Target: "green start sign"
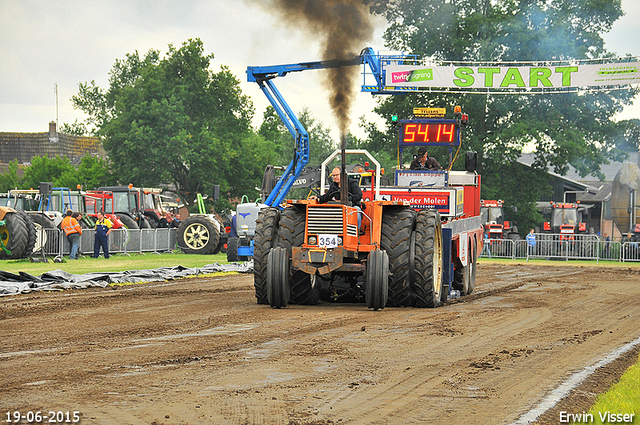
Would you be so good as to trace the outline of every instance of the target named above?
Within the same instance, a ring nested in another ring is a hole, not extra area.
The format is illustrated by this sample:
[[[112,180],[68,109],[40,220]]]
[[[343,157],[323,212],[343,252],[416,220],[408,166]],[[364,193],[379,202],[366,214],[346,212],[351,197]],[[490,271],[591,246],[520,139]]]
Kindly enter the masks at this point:
[[[570,87],[572,80],[572,74],[578,71],[578,66],[566,66],[562,67],[555,67],[554,69],[543,67],[534,67],[522,69],[517,67],[503,69],[498,67],[480,67],[475,70],[469,67],[455,68],[453,83],[459,87],[473,87],[478,77],[483,88],[506,88],[515,87],[520,88],[555,87],[550,78],[555,74],[560,74],[559,82],[561,87]],[[521,74],[524,70],[525,75]]]
[[[602,64],[584,63],[548,65],[524,65],[511,66],[507,64],[497,63],[490,66],[427,66],[390,64],[386,68],[386,82],[388,86],[399,88],[455,88],[485,90],[507,90],[564,89],[631,85],[640,83],[640,63],[635,58],[631,60]]]

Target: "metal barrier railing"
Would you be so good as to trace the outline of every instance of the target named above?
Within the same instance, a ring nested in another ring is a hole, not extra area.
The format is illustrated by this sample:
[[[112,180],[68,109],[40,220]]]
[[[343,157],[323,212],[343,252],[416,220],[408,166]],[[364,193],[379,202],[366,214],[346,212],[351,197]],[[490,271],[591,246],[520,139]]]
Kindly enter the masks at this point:
[[[172,252],[176,248],[177,236],[177,229],[173,228],[145,229],[125,229],[113,229],[109,236],[109,248],[110,254],[119,254],[128,255],[132,253],[158,253]],[[42,255],[60,257],[70,254],[70,245],[62,230],[42,228],[37,230],[36,241],[33,251],[33,256]],[[94,254],[95,232],[91,229],[84,229],[80,239],[79,252],[86,257]]]
[[[480,254],[480,258],[534,259],[534,258],[555,259],[609,260],[625,262],[640,261],[640,242],[607,242],[594,235],[571,235],[570,239],[566,235],[554,234],[536,234],[536,245],[531,247],[526,240],[496,239],[489,239],[483,243],[483,249]],[[132,253],[144,254],[149,253],[159,254],[175,250],[177,246],[177,229],[114,229],[109,236],[109,253],[128,255]],[[43,254],[47,256],[61,257],[70,253],[70,245],[62,230],[41,228],[37,230],[36,243],[33,250],[34,256]],[[80,239],[80,253],[88,257],[94,253],[95,232],[91,229],[85,229]]]
[[[531,246],[525,239],[518,240],[506,239],[490,239],[483,241],[483,248],[479,256],[483,258],[531,259],[535,258],[567,260],[572,259],[591,260],[634,261],[640,261],[640,242],[623,242],[606,241],[593,234],[580,235],[548,234],[535,234],[536,238],[535,245]]]

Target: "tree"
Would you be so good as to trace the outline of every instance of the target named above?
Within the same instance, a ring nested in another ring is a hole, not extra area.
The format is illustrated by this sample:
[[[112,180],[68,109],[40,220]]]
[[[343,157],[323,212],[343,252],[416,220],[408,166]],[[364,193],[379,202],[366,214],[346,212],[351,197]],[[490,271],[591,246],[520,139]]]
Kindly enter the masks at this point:
[[[25,168],[24,174],[20,183],[22,187],[31,188],[38,188],[40,182],[52,182],[54,187],[62,187],[62,183],[61,176],[75,173],[75,168],[66,156],[62,157],[58,156],[54,158],[49,158],[45,155],[43,156],[34,156],[31,160],[31,165]]]
[[[465,131],[464,150],[477,150],[483,166],[483,194],[492,193],[523,210],[530,210],[538,190],[513,191],[512,183],[523,181],[517,179],[518,167],[511,166],[526,149],[534,149],[536,157],[533,167],[538,170],[552,169],[559,174],[566,173],[569,164],[574,165],[581,174],[598,173],[600,165],[620,156],[616,147],[626,127],[610,119],[633,99],[638,90],[621,90],[612,92],[548,94],[543,95],[429,94],[391,97],[381,102],[375,111],[385,118],[394,113],[407,118],[412,106],[451,108],[458,103],[470,117],[470,125]],[[529,0],[518,2],[507,0],[418,1],[414,0],[383,1],[372,2],[372,10],[387,17],[390,24],[384,36],[389,47],[425,57],[450,61],[469,61],[562,60],[602,58],[612,56],[605,48],[602,36],[622,14],[619,0],[596,2],[592,0]],[[392,150],[398,141],[373,132],[371,143],[378,143]],[[454,168],[460,169],[464,165],[461,161]]]
[[[110,73],[109,87],[106,91],[98,87],[95,82],[80,84],[78,95],[73,97],[74,106],[89,114],[85,124],[105,139],[104,146],[112,162],[112,170],[121,182],[150,186],[172,182],[186,205],[192,205],[197,193],[211,194],[214,183],[220,185],[222,193],[233,198],[253,189],[262,172],[262,162],[247,159],[247,152],[255,152],[266,143],[263,139],[256,139],[252,133],[250,123],[254,108],[249,99],[241,92],[237,78],[223,65],[217,74],[209,69],[213,54],[205,55],[203,44],[199,39],[190,39],[179,48],[170,45],[166,56],[162,58],[159,51],[151,50],[142,58],[137,51],[116,62]]]
[[[3,192],[17,188],[19,186],[20,182],[19,178],[17,174],[18,168],[18,159],[13,159],[15,160],[10,161],[5,172],[0,175],[0,191]]]
[[[85,190],[94,190],[102,186],[112,186],[117,184],[116,176],[111,173],[110,168],[110,163],[106,160],[93,156],[84,156],[77,168],[73,170],[66,170],[60,175],[58,179],[60,187],[67,187],[74,191],[78,184]]]

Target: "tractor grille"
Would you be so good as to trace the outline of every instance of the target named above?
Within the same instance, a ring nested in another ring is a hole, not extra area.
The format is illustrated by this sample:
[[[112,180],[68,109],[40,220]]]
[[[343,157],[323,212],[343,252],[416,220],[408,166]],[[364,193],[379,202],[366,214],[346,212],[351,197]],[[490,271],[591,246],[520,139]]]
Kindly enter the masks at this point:
[[[328,234],[343,235],[343,208],[339,207],[308,207],[308,234]]]

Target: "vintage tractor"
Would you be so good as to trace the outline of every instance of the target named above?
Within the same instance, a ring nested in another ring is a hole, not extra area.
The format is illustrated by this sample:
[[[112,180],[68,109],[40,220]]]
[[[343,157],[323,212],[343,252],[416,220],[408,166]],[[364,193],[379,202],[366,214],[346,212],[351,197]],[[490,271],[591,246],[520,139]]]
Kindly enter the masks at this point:
[[[376,310],[389,306],[438,307],[447,297],[451,284],[457,281],[469,294],[473,289],[478,242],[481,232],[479,217],[466,217],[461,205],[451,206],[453,220],[443,229],[441,214],[434,208],[414,208],[409,199],[392,199],[396,192],[411,196],[411,187],[394,187],[392,196],[391,189],[380,187],[380,165],[367,151],[351,150],[344,153],[366,155],[376,167],[372,194],[365,194],[360,206],[337,202],[321,204],[314,200],[289,200],[283,209],[264,208],[257,219],[254,249],[254,284],[258,303],[269,304],[275,308],[286,307],[289,303],[304,304],[316,304],[323,295],[330,300],[346,299],[365,302],[368,308]],[[451,188],[432,189],[426,199],[442,193],[444,198],[456,200],[456,196],[450,197]],[[362,214],[362,225],[358,228],[358,214]],[[322,166],[335,157],[341,151],[336,151]],[[387,189],[387,200],[383,200],[385,189]],[[348,175],[343,167],[344,179]]]

